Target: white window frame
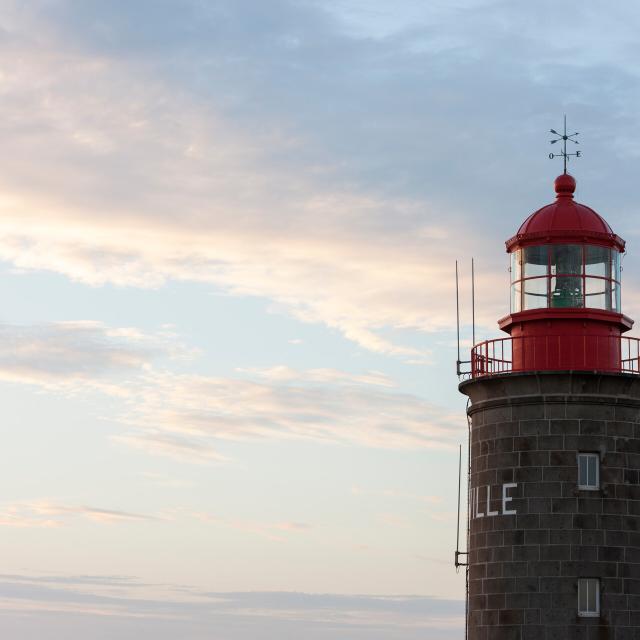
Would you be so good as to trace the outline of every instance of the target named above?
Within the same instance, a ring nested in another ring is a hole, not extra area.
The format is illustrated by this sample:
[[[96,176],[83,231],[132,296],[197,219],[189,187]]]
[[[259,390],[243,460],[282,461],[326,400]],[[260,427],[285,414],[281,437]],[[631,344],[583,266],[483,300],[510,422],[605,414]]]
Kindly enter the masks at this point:
[[[600,578],[582,578],[578,580],[578,617],[600,617]],[[580,597],[582,589],[587,589],[587,601],[588,603],[589,587],[591,585],[595,587],[595,599],[596,611],[580,610]]]
[[[596,453],[581,452],[577,454],[578,476],[578,489],[585,490],[595,491],[600,489],[600,456]],[[587,477],[588,473],[589,460],[595,460],[595,485],[583,484],[581,482],[580,473],[580,464],[582,458],[587,459]]]

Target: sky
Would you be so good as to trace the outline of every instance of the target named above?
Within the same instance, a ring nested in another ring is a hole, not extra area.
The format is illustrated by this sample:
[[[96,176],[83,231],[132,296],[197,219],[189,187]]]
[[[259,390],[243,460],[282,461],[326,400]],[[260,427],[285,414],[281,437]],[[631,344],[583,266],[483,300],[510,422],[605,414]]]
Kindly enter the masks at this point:
[[[463,637],[465,576],[452,567],[456,530],[458,445],[466,442],[465,398],[457,392],[454,269],[460,260],[463,356],[471,341],[470,260],[475,259],[477,339],[500,337],[496,321],[508,312],[508,263],[503,243],[531,212],[551,201],[560,163],[549,159],[549,128],[561,128],[563,113],[580,140],[583,157],[569,165],[578,183],[576,198],[600,212],[628,243],[623,276],[623,310],[632,317],[639,312],[640,221],[635,187],[640,164],[639,7],[634,3],[461,0],[110,0],[0,0],[0,384],[2,460],[0,467],[0,636],[10,638],[123,638],[247,640],[444,640]]]

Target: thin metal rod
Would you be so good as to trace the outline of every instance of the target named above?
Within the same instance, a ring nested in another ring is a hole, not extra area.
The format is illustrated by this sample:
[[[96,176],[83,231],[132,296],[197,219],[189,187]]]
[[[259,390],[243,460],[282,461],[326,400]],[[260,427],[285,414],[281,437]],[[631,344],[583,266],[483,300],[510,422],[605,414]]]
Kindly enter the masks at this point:
[[[567,134],[566,123],[566,114],[564,114],[564,131],[563,148],[564,154],[563,152],[564,168],[564,174],[568,173],[567,172],[567,161],[566,138]]]
[[[457,338],[457,356],[456,369],[457,375],[460,375],[460,325],[459,302],[459,283],[458,266],[458,262],[456,259],[455,266],[456,296],[456,316]]]
[[[474,258],[472,258],[471,261],[472,293],[472,344],[474,347],[476,343],[475,324],[475,286],[474,263]]]
[[[456,541],[456,551],[459,552],[459,547],[460,525],[460,509],[461,487],[461,443],[459,446],[459,455],[458,490],[458,499],[457,518]]]

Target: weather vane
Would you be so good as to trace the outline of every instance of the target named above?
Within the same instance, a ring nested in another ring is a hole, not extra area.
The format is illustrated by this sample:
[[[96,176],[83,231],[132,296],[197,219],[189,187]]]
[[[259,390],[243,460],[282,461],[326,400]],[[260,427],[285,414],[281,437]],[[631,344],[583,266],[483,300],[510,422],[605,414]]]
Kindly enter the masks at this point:
[[[575,144],[579,144],[579,142],[573,138],[580,134],[577,132],[571,134],[567,134],[566,115],[564,117],[564,133],[559,133],[552,128],[549,132],[559,137],[549,142],[552,144],[562,141],[563,145],[563,150],[559,153],[550,153],[548,158],[553,159],[556,157],[562,157],[564,162],[564,174],[567,174],[567,162],[570,156],[581,157],[581,152],[579,149],[574,153],[567,153],[567,141],[571,141]]]

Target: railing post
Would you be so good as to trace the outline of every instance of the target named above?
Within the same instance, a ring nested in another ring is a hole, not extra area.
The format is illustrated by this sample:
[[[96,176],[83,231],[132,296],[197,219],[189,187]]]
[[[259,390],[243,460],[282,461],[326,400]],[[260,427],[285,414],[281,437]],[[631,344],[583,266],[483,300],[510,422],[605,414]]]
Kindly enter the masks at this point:
[[[489,373],[489,340],[485,340],[484,344],[485,346],[485,357],[483,363],[483,371],[485,374]]]
[[[624,371],[623,361],[622,354],[623,356],[622,342],[623,338],[621,335],[616,342],[616,352],[617,358],[618,368],[621,372]]]

